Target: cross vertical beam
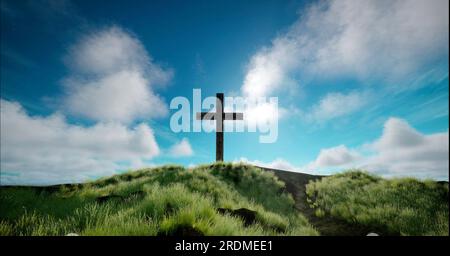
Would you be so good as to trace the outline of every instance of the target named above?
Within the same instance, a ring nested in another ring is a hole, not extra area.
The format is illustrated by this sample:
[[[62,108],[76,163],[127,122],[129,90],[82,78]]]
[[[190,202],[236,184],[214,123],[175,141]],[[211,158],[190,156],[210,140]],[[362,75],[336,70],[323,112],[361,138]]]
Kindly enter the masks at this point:
[[[224,114],[223,107],[224,94],[222,93],[217,93],[216,96],[216,148],[216,161],[223,161],[223,151],[224,147],[223,142],[224,142],[223,127]]]
[[[224,133],[223,128],[224,130],[223,120],[243,120],[243,113],[224,113],[224,93],[216,93],[216,112],[202,112],[196,113],[196,120],[216,120],[216,161],[223,161],[224,157]]]

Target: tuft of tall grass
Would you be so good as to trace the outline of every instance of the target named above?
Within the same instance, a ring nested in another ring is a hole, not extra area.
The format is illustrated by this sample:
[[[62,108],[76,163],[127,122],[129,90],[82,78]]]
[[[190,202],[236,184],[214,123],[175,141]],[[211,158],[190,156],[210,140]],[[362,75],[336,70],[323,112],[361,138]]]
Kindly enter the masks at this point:
[[[383,230],[389,234],[412,235],[448,235],[449,225],[449,207],[448,184],[440,184],[432,180],[421,181],[411,178],[384,179],[358,170],[352,170],[310,182],[305,189],[312,207],[316,209],[316,215],[321,216],[328,214],[342,219],[348,222],[361,224],[379,230]]]

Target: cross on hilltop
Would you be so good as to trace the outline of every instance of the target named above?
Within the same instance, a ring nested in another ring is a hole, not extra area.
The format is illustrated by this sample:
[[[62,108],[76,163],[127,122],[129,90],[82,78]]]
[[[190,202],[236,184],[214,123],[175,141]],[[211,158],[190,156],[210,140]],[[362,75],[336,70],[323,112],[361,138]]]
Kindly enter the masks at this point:
[[[216,161],[223,161],[223,137],[224,139],[223,130],[223,120],[243,120],[243,113],[224,113],[223,107],[224,93],[216,93],[216,112],[202,112],[196,113],[196,120],[216,120]]]

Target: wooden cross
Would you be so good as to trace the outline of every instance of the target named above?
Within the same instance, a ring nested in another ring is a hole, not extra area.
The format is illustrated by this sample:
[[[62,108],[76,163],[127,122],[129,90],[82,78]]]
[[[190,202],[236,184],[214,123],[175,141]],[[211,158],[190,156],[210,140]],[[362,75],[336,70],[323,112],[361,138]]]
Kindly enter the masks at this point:
[[[216,93],[216,112],[202,112],[196,113],[196,120],[216,120],[216,161],[223,161],[223,121],[226,120],[243,120],[243,113],[224,113],[223,107],[224,93]]]

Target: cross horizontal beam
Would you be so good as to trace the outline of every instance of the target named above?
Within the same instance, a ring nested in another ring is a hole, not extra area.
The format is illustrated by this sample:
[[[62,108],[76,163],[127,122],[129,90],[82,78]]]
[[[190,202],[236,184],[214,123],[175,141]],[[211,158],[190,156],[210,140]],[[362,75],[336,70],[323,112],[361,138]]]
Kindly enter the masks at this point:
[[[218,114],[214,112],[202,112],[200,113],[196,113],[196,120],[216,120],[216,116]],[[243,113],[222,113],[222,120],[243,120]]]

